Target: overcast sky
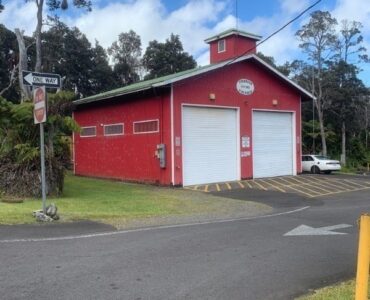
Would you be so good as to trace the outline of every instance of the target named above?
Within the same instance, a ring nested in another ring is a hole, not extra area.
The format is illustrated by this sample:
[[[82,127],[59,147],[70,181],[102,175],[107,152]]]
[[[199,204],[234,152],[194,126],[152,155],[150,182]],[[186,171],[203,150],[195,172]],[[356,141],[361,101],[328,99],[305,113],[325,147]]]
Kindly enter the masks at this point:
[[[258,34],[265,37],[269,35],[317,0],[261,0],[257,1],[243,0],[92,0],[93,6],[92,12],[87,12],[83,10],[70,9],[60,15],[62,20],[70,26],[77,26],[89,39],[93,44],[96,39],[105,49],[116,40],[119,33],[134,30],[141,38],[144,52],[149,40],[163,41],[173,33],[179,35],[186,51],[193,55],[201,66],[209,63],[208,45],[204,43],[204,39],[222,31],[235,27],[239,29]],[[311,12],[315,10],[327,10],[340,21],[344,19],[360,21],[363,25],[362,33],[365,41],[364,45],[370,54],[370,0],[322,0]],[[301,53],[294,35],[298,28],[308,20],[309,12],[298,20],[258,48],[262,52],[267,55],[272,56],[281,64],[301,57]],[[25,0],[3,0],[6,9],[0,15],[0,22],[10,29],[19,28],[26,30],[26,34],[31,35],[35,28],[36,5],[31,2],[25,4]],[[366,85],[370,87],[370,64],[359,66],[363,69],[360,76]]]

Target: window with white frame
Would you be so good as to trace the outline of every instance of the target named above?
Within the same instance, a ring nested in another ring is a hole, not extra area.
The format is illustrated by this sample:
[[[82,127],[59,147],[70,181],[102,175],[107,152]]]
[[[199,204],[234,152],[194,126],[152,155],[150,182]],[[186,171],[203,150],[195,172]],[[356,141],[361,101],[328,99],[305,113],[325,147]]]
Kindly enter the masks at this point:
[[[219,40],[218,43],[218,51],[219,53],[222,52],[226,51],[226,44],[225,39],[221,39],[223,40]]]
[[[124,133],[124,124],[122,123],[115,123],[117,124],[112,124],[104,125],[104,136],[110,136],[119,135],[123,135]]]
[[[133,128],[134,134],[152,133],[159,132],[159,120],[147,120],[143,121],[138,121],[133,123]]]
[[[96,126],[88,126],[84,127],[81,127],[80,137],[92,137],[96,136]]]

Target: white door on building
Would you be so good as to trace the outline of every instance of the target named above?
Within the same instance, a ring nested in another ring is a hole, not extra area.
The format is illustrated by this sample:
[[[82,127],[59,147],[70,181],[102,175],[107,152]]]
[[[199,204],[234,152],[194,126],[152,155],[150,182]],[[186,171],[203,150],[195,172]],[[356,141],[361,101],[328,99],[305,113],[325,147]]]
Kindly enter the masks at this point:
[[[253,111],[252,124],[253,167],[253,177],[255,178],[270,177],[288,175],[295,175],[295,174],[294,141],[293,113],[285,112]]]
[[[183,165],[183,186],[209,183],[238,180],[240,176],[239,168],[238,135],[239,129],[238,111],[234,109],[199,107],[184,106],[182,112],[182,143]]]

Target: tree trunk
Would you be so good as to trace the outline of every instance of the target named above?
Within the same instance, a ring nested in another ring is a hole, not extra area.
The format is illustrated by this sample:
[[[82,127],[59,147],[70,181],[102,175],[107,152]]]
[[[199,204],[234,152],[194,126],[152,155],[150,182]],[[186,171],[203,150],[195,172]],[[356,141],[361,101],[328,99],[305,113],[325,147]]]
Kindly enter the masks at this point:
[[[346,128],[344,120],[342,123],[341,132],[341,152],[342,150],[341,157],[341,163],[344,167],[346,164]]]
[[[19,52],[19,61],[18,68],[19,85],[21,92],[21,103],[27,100],[32,98],[30,87],[27,86],[23,84],[23,81],[22,70],[26,70],[28,69],[27,60],[27,49],[26,49],[23,35],[23,31],[20,31],[17,27],[14,31],[16,35],[18,44]]]
[[[322,145],[322,155],[326,156],[327,154],[327,149],[326,140],[324,124],[323,117],[323,113],[320,111],[318,111],[318,116],[320,128],[320,133]]]
[[[326,156],[327,154],[326,136],[325,133],[324,121],[322,105],[322,100],[320,96],[321,94],[320,92],[319,95],[316,100],[315,102],[317,110],[318,119],[320,128],[320,133],[322,145],[322,155]]]
[[[37,24],[35,32],[36,46],[36,57],[35,72],[41,72],[41,68],[42,64],[41,65],[42,55],[41,39],[42,21],[42,13],[44,0],[36,0],[37,8]]]

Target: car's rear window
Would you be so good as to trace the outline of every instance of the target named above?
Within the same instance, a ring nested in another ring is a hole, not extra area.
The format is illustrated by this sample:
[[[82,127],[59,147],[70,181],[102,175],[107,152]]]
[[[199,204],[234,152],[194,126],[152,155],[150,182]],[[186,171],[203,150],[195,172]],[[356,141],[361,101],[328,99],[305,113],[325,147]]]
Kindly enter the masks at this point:
[[[317,155],[314,157],[320,160],[330,160],[330,158],[325,156]]]

